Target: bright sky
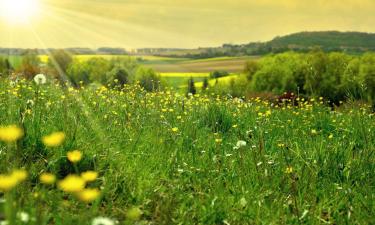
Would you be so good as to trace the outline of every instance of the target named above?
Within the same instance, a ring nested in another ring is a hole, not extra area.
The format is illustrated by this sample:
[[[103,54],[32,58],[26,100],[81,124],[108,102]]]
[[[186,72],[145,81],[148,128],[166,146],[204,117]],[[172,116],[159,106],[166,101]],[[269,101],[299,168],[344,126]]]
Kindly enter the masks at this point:
[[[21,21],[15,20],[20,16],[0,15],[0,47],[88,47],[95,48],[105,46],[130,48],[149,47],[169,47],[192,48],[202,46],[218,46],[224,43],[247,43],[251,41],[260,41],[269,40],[276,36],[302,31],[331,30],[375,32],[375,0],[7,0],[14,2],[39,1],[37,8],[33,7],[33,12]],[[0,6],[0,13],[4,14],[4,6]],[[19,14],[19,10],[13,6],[12,10]]]

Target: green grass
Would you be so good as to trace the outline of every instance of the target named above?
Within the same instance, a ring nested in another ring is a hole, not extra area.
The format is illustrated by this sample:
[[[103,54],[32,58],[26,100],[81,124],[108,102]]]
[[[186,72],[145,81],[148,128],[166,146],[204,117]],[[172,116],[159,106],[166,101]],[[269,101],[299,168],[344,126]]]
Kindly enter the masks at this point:
[[[193,78],[195,82],[203,82],[204,78],[208,78],[210,74],[208,73],[160,73],[161,78],[165,81],[167,85],[171,87],[178,88],[186,89],[188,82],[190,78]]]
[[[375,117],[365,107],[348,107],[336,112],[319,103],[303,104],[299,107],[271,107],[269,103],[254,99],[247,102],[202,94],[193,98],[187,98],[168,90],[158,93],[146,93],[136,86],[127,86],[124,90],[103,88],[97,89],[88,87],[82,90],[67,90],[51,85],[37,87],[33,84],[23,82],[11,88],[9,81],[0,82],[0,117],[1,125],[15,124],[24,129],[25,136],[15,144],[0,143],[0,173],[7,173],[13,168],[25,168],[29,174],[28,179],[4,196],[0,193],[0,199],[8,199],[0,202],[0,215],[12,215],[23,210],[36,220],[34,224],[91,224],[93,217],[104,216],[118,220],[120,224],[330,224],[374,224],[375,200],[375,154]],[[47,171],[56,174],[59,180],[69,174],[83,172],[87,170],[99,171],[99,178],[88,187],[101,189],[101,197],[91,204],[82,203],[72,194],[66,193],[53,186],[42,185],[37,179],[40,174]],[[56,131],[64,131],[66,139],[62,146],[54,148],[45,147],[41,141],[42,137]],[[66,153],[74,148],[83,152],[83,159],[74,165],[67,160]],[[235,148],[239,140],[246,141],[246,146]],[[138,212],[142,212],[138,222],[131,221]],[[15,204],[11,203],[10,198],[15,199]]]

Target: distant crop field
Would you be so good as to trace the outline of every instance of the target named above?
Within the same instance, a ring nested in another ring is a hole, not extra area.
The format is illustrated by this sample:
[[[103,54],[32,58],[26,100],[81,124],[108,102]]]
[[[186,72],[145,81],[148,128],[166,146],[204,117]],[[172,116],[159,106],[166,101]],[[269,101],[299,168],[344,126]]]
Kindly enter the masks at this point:
[[[201,82],[203,83],[204,78],[209,77],[209,73],[160,73],[160,75],[162,78],[168,85],[176,88],[181,87],[186,87],[190,78],[193,78],[195,82]]]
[[[224,57],[201,59],[175,58],[171,57],[151,56],[139,56],[117,55],[77,55],[73,58],[84,61],[93,58],[102,58],[106,59],[121,58],[130,58],[135,59],[142,65],[148,68],[153,68],[157,73],[169,74],[173,73],[196,74],[209,73],[217,70],[230,72],[231,73],[238,73],[243,71],[246,61],[253,59],[257,59],[260,57]],[[20,64],[23,56],[9,56],[12,64],[14,67],[18,67]],[[49,55],[39,55],[40,59],[43,64],[48,63]]]
[[[196,60],[192,59],[188,60],[183,60],[172,63],[151,63],[145,64],[146,67],[153,68],[155,71],[163,73],[177,72],[180,73],[208,73],[212,72],[216,70],[225,71],[233,73],[238,73],[243,71],[246,62],[251,59],[259,59],[256,57],[222,57],[218,58],[200,59]]]
[[[210,79],[209,82],[209,86],[215,86],[217,84],[225,84],[229,83],[232,79],[234,79],[238,78],[240,74],[232,74],[228,76],[215,79]],[[203,80],[199,81],[194,79],[195,83],[195,87],[200,88],[203,86]],[[186,87],[187,87],[187,85],[183,86]]]

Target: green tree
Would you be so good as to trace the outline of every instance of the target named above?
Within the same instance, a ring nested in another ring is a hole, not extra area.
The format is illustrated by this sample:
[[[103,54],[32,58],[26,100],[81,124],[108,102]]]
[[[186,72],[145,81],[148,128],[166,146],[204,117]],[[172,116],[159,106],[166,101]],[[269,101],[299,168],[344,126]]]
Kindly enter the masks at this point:
[[[20,66],[17,72],[22,73],[23,76],[27,79],[31,79],[36,75],[40,73],[40,64],[41,62],[39,57],[36,51],[28,51],[24,53],[22,57],[22,61]]]
[[[206,76],[203,81],[202,90],[203,91],[207,90],[207,89],[209,86],[208,78]]]
[[[195,83],[192,77],[191,77],[188,82],[188,85],[187,94],[190,94],[195,95],[197,91],[196,90]]]
[[[147,68],[142,68],[142,67],[138,69],[136,76],[136,81],[147,91],[155,91],[160,89],[161,85],[160,77],[159,77],[153,69]]]
[[[246,62],[244,70],[244,72],[246,75],[248,81],[251,81],[254,75],[260,68],[259,64],[258,62],[254,60],[249,60],[251,61]]]
[[[73,61],[73,58],[71,54],[64,50],[54,50],[56,51],[52,51],[49,57],[48,62],[48,67],[49,69],[51,74],[55,77],[61,80],[65,80],[60,76],[64,76],[66,74],[68,69],[70,65]]]

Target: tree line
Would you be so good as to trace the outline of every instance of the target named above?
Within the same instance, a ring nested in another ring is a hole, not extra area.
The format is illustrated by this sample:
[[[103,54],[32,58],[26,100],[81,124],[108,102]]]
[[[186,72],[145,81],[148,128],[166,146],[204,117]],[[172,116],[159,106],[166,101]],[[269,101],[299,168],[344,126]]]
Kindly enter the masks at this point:
[[[121,86],[125,84],[138,83],[144,88],[149,91],[157,90],[161,87],[160,77],[151,69],[140,66],[135,59],[130,58],[116,58],[116,57],[108,59],[101,57],[92,57],[88,59],[81,59],[78,57],[74,57],[68,52],[64,50],[55,50],[50,53],[47,63],[42,62],[37,51],[28,51],[23,55],[19,66],[15,68],[12,67],[8,59],[4,57],[0,57],[0,76],[9,76],[12,78],[22,77],[27,79],[31,79],[37,74],[42,73],[50,77],[63,82],[69,81],[72,85],[77,87],[83,85],[87,85],[93,83],[97,83],[108,86]]]

